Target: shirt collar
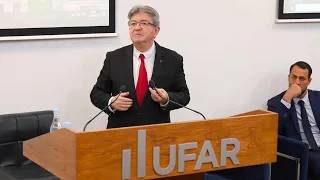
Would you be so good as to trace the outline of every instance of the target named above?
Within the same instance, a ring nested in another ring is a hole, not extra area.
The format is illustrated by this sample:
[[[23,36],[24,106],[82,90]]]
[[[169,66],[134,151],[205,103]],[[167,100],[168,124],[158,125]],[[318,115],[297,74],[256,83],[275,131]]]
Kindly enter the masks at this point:
[[[149,58],[153,55],[155,55],[155,49],[156,51],[155,47],[155,43],[153,43],[152,47],[150,49],[143,53],[139,51],[134,47],[133,53],[136,58],[139,59],[140,54],[144,54],[146,60],[147,59],[151,59]]]
[[[308,100],[308,90],[305,91],[307,91],[306,95],[302,98],[295,98],[293,99],[295,104],[299,104],[297,103],[301,100],[303,100],[305,104]]]

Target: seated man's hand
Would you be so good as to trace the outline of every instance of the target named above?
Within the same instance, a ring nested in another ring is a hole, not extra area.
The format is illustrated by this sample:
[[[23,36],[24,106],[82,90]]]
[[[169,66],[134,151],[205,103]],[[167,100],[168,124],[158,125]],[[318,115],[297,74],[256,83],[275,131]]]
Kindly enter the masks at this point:
[[[302,91],[301,87],[300,86],[296,84],[294,84],[290,85],[290,86],[283,97],[283,98],[286,102],[291,103],[292,99],[297,97],[301,95]]]
[[[154,101],[159,103],[163,105],[167,103],[168,99],[168,94],[165,90],[161,88],[157,88],[157,90],[159,93],[159,94],[154,90],[151,88],[149,88],[150,93],[151,91],[151,96]]]
[[[129,92],[124,92],[126,93],[121,93],[117,100],[114,102],[113,102],[117,96],[112,97],[111,103],[112,102],[114,103],[112,104],[111,104],[111,108],[118,111],[125,111],[129,109],[132,105],[133,103],[131,99],[127,98],[127,97],[129,94]]]

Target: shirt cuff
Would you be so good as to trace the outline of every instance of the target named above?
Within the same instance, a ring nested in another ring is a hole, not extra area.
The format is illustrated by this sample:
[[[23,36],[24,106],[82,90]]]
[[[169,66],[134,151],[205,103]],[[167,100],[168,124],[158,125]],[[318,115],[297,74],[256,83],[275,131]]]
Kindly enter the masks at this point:
[[[169,97],[168,95],[168,99],[166,103],[162,105],[163,104],[159,103],[161,107],[166,107],[168,105],[169,101]]]
[[[281,103],[289,109],[291,108],[291,104],[282,99],[281,98]]]
[[[110,105],[112,101],[113,97],[111,97],[108,102],[109,108],[109,110],[113,113],[115,113],[116,110],[112,109],[112,107]]]

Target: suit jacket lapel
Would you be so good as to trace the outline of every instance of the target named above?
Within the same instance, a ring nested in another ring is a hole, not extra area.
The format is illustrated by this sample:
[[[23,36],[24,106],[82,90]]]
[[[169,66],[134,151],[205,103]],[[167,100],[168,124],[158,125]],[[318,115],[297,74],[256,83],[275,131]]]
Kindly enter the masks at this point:
[[[155,81],[156,84],[157,80],[156,77],[158,77],[162,70],[163,63],[163,59],[164,55],[162,47],[156,42],[155,43],[156,48],[156,52],[155,56],[153,69],[151,79]],[[150,91],[148,89],[147,92],[146,92],[144,97],[143,100],[144,101],[150,97],[151,95]],[[138,105],[137,103],[137,107],[139,107]],[[143,102],[142,103],[143,105]]]
[[[125,69],[123,73],[125,73],[127,81],[127,90],[130,94],[128,95],[132,98],[133,102],[133,106],[136,107],[138,107],[136,94],[134,81],[133,70],[133,45],[131,45],[127,47],[125,51],[125,55],[124,59]]]
[[[160,72],[161,73],[164,61],[164,55],[163,48],[156,42],[155,41],[156,51],[156,52],[154,64],[153,71],[151,79],[153,79],[156,83],[155,77],[159,76]]]
[[[317,112],[317,108],[318,109],[320,108],[320,102],[316,100],[315,94],[313,93],[316,93],[310,90],[308,90],[308,95],[310,103],[313,113],[314,117],[319,128],[320,128],[320,113],[319,115],[320,111],[319,110]]]
[[[301,136],[301,134],[298,122],[297,114],[294,102],[292,99],[290,111],[291,115],[292,118],[291,118],[295,127],[296,130],[299,135],[300,138]]]

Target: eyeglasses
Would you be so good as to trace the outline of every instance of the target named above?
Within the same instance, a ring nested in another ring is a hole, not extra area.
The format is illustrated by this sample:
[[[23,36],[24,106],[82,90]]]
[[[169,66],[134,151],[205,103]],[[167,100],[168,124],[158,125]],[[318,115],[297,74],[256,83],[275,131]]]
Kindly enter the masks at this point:
[[[130,29],[131,29],[137,26],[138,25],[143,28],[145,28],[149,26],[154,26],[155,28],[155,25],[147,21],[142,21],[138,22],[134,21],[130,21],[128,24]]]

